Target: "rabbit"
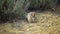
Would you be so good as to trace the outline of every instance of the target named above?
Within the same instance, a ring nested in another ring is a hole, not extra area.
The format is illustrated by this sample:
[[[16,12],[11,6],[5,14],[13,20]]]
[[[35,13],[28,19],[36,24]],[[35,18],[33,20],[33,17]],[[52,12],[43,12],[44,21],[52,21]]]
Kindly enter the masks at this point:
[[[35,12],[29,12],[28,14],[27,12],[26,18],[29,23],[32,22],[36,21],[35,20]]]

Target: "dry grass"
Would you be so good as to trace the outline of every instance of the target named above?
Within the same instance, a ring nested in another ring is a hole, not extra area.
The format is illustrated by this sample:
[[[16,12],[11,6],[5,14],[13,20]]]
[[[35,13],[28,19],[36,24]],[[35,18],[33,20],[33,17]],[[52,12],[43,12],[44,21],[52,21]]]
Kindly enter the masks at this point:
[[[47,12],[37,13],[37,16],[36,14],[38,21],[39,22],[33,23],[28,23],[25,21],[20,21],[20,20],[17,22],[12,23],[8,23],[1,25],[0,26],[0,34],[60,34],[60,16],[58,15],[56,15],[48,11]]]

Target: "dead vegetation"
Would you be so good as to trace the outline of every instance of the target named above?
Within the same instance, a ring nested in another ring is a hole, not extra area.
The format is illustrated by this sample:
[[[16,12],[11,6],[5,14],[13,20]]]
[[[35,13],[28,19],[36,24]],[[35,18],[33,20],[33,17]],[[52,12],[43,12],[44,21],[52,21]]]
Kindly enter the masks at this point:
[[[20,20],[16,22],[12,23],[8,23],[0,25],[0,34],[60,34],[60,15],[55,15],[57,14],[52,13],[49,11],[44,11],[46,12],[37,13],[37,15],[36,15],[38,20],[37,21],[39,22],[31,23],[27,23],[26,21]]]

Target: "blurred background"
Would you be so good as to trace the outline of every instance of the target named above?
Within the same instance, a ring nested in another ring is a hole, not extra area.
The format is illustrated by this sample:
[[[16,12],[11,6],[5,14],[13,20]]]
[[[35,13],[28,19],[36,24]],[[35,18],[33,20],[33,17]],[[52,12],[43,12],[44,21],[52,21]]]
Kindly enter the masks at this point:
[[[45,11],[43,10],[51,10],[55,11],[58,5],[59,7],[60,5],[60,0],[0,0],[0,22],[3,23],[1,22],[11,21],[17,19],[24,19],[24,15],[28,10],[28,12],[32,9],[36,11],[39,10],[40,11],[41,10]]]
[[[0,0],[0,34],[60,34],[60,0]],[[34,10],[35,10],[37,19],[36,21],[38,22],[32,23],[28,23],[25,19],[26,12],[27,13],[31,11]]]

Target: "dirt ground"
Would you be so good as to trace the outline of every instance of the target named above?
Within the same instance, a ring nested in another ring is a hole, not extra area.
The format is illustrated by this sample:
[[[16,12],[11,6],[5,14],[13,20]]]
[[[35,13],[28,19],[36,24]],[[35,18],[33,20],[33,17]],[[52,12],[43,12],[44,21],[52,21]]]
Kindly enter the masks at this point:
[[[27,21],[20,20],[16,22],[12,23],[8,23],[2,24],[0,26],[0,34],[60,34],[60,14],[57,13],[57,14],[50,11],[44,11],[46,12],[36,13],[37,21],[38,22],[30,23],[25,22]],[[59,11],[59,10],[58,9],[58,11]]]
[[[37,18],[37,22],[33,23],[27,23],[26,21],[20,20],[18,22],[10,23],[1,24],[0,27],[0,34],[60,34],[60,15],[53,13],[50,11],[47,11],[39,13],[36,14]]]

